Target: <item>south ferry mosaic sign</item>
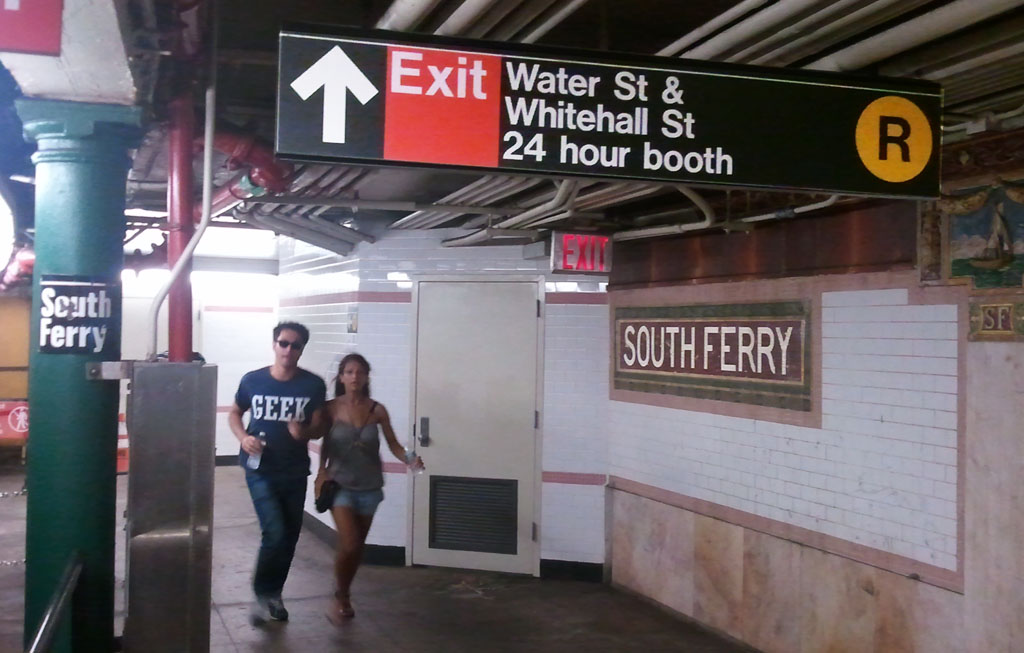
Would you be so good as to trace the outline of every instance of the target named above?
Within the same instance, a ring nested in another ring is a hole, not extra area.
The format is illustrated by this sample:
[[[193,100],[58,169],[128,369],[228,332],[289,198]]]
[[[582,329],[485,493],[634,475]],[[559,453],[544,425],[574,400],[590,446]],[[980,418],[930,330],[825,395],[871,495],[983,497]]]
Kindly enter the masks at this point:
[[[691,61],[672,58],[622,56],[386,32],[292,28],[280,32],[276,149],[281,158],[363,164],[445,166],[537,174],[798,189],[897,197],[936,197],[939,191],[940,86],[929,82]]]
[[[809,308],[803,301],[773,303],[652,307],[620,307],[615,310],[615,346],[614,387],[618,389],[744,403],[805,411],[811,410],[809,363]]]

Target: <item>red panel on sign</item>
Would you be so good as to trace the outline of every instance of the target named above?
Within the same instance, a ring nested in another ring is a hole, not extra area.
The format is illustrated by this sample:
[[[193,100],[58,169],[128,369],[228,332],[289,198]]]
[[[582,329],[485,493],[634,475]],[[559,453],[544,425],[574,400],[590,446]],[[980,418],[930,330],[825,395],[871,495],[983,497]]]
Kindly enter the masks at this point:
[[[0,51],[7,51],[39,54],[60,55],[62,5],[64,0],[0,0]]]
[[[500,57],[476,53],[439,51],[425,49],[388,47],[385,120],[384,158],[403,161],[493,167],[498,165],[500,101]]]

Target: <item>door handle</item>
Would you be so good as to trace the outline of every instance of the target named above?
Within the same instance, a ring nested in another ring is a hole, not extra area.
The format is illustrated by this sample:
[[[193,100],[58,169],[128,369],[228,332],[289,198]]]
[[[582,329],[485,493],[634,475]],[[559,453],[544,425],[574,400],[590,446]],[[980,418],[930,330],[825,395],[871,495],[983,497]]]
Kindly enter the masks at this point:
[[[420,417],[420,432],[418,437],[420,446],[425,447],[430,446],[429,423],[429,417]]]

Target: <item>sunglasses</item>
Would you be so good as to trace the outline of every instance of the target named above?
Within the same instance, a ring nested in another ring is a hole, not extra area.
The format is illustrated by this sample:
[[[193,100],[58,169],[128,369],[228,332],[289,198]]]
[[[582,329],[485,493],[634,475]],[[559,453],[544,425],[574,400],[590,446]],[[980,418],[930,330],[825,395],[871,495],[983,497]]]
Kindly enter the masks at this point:
[[[296,351],[301,351],[304,347],[303,343],[296,341],[292,341],[281,339],[276,341],[277,345],[283,349],[292,349]]]

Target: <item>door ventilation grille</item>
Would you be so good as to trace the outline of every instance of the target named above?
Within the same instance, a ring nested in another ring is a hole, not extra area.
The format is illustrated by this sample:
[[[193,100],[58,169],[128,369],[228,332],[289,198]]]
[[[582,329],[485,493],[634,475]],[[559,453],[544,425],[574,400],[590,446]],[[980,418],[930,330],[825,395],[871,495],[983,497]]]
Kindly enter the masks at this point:
[[[517,551],[518,482],[513,479],[495,479],[442,476],[431,476],[430,481],[430,509],[429,548],[508,554],[516,555]]]

